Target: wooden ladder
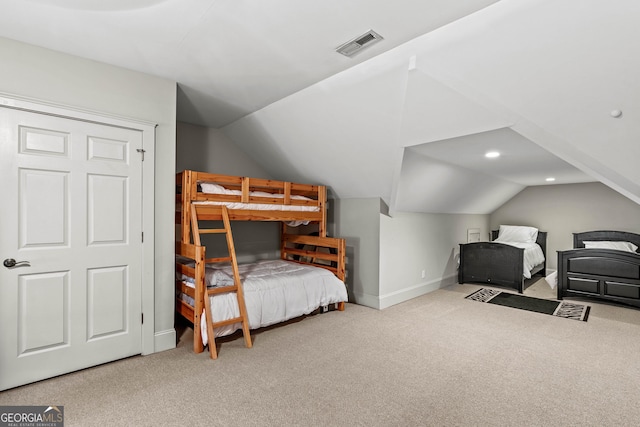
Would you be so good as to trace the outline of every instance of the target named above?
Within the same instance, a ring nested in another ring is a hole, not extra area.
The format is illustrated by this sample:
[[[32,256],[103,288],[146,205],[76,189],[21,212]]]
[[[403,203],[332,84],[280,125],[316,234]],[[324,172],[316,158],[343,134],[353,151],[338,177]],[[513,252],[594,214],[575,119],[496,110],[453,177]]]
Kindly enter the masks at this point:
[[[223,206],[219,207],[223,225],[223,228],[200,229],[198,221],[198,209],[197,205],[193,205],[191,211],[191,218],[192,232],[195,245],[201,246],[200,234],[225,234],[229,256],[225,257],[211,258],[205,260],[205,263],[215,263],[230,262],[232,267],[234,282],[232,286],[217,287],[209,288],[205,286],[204,298],[205,308],[205,314],[210,355],[211,359],[217,359],[217,352],[215,340],[214,329],[219,327],[237,323],[241,323],[246,348],[251,348],[252,344],[248,319],[241,281],[240,278],[227,207]],[[210,297],[214,295],[224,293],[235,293],[236,295],[240,316],[229,319],[220,321],[214,321],[211,309],[211,304]],[[206,210],[211,213],[210,205]]]

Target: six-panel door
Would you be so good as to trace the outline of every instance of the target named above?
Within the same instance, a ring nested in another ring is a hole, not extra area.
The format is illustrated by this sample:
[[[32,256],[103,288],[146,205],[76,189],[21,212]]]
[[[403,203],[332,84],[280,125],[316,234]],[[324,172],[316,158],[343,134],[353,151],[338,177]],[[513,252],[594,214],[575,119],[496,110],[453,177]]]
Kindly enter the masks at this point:
[[[140,131],[8,108],[0,106],[0,181],[3,187],[0,209],[0,260],[16,260],[15,267],[0,266],[0,390],[9,388],[140,353],[141,349],[142,179],[141,157],[135,150],[143,145]]]

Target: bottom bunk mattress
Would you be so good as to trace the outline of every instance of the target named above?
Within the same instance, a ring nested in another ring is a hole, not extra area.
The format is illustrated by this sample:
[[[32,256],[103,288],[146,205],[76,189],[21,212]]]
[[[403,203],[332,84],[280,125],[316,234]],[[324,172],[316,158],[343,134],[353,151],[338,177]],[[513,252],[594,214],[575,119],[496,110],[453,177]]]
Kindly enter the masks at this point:
[[[348,298],[345,284],[331,272],[325,269],[283,260],[267,260],[249,264],[238,265],[243,288],[250,329],[256,329],[268,326],[311,313],[321,307],[340,302],[346,302]],[[239,316],[236,293],[224,293],[210,297],[213,320],[217,322]],[[217,286],[228,286],[233,284],[233,274],[231,266],[207,265],[205,279],[208,287]],[[241,328],[241,323],[220,327],[215,330],[215,337],[228,335]],[[203,323],[201,329],[205,346],[208,340],[206,336],[206,323]],[[183,281],[189,286],[193,286],[193,280],[183,277]],[[192,305],[193,303],[188,296],[182,295],[182,299]],[[201,320],[207,322],[202,315]]]

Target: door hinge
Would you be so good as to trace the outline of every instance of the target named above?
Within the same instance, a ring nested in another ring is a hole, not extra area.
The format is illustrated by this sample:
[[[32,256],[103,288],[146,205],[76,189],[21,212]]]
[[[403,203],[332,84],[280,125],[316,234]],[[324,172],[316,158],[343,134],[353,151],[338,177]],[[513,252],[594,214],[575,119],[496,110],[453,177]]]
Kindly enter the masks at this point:
[[[141,324],[144,324],[144,315],[145,314],[141,313]]]
[[[135,150],[139,153],[141,153],[142,159],[143,162],[144,160],[144,155],[146,151],[147,150],[141,149],[140,149]]]
[[[144,232],[141,232],[141,242],[144,242]]]

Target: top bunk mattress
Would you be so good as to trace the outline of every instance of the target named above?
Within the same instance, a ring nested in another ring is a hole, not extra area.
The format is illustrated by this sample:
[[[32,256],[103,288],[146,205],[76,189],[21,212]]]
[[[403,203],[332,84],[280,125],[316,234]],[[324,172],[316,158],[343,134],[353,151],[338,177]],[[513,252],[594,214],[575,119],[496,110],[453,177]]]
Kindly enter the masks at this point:
[[[304,205],[272,203],[264,203],[256,202],[248,203],[228,201],[202,200],[191,202],[196,205],[225,206],[231,210],[269,211],[270,212],[320,212],[320,206]],[[201,186],[203,194],[221,194],[242,197],[242,192],[239,190],[230,190],[215,184],[202,183]],[[267,200],[279,199],[284,200],[284,194],[279,194],[253,191],[249,193],[252,200],[258,200],[262,199]],[[287,225],[292,226],[308,225],[310,220],[292,220],[287,222]],[[303,196],[290,195],[292,200],[298,200],[314,202],[313,199]]]
[[[229,209],[234,210],[238,210],[290,212],[320,212],[320,208],[318,205],[292,204],[298,202],[307,203],[316,203],[318,202],[308,197],[297,195],[290,195],[290,203],[284,203],[285,195],[277,193],[271,193],[260,191],[252,191],[248,193],[252,203],[247,203],[235,201],[206,200],[194,201],[193,204],[202,205],[225,206]],[[239,190],[228,189],[218,184],[204,182],[199,184],[203,194],[215,195],[232,196],[241,200],[243,193]],[[309,220],[294,220],[286,222],[290,226],[309,225]],[[261,201],[268,201],[271,203],[261,203]]]
[[[220,213],[214,209],[205,210],[209,208],[227,207],[230,220],[255,221],[280,221],[292,225],[306,224],[310,222],[319,223],[321,236],[326,234],[326,187],[322,185],[306,184],[268,179],[226,175],[189,170],[185,170],[176,174],[176,212],[181,212],[178,217],[182,227],[182,241],[189,241],[189,232],[192,213],[191,206],[202,208],[199,212],[204,220],[219,220]]]
[[[316,203],[312,198],[299,195],[291,195],[290,200],[295,202],[288,204],[284,203],[285,194],[272,193],[261,191],[250,191],[249,194],[252,203],[247,203],[232,201],[225,202],[223,201],[196,201],[195,204],[203,204],[224,205],[231,209],[277,210],[318,212],[321,209],[316,205],[296,204],[296,201],[302,201],[312,203]],[[228,189],[218,184],[204,182],[199,184],[203,194],[224,195],[229,195],[241,198],[243,193],[239,190]],[[261,200],[273,202],[275,198],[276,203],[260,203]]]

